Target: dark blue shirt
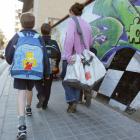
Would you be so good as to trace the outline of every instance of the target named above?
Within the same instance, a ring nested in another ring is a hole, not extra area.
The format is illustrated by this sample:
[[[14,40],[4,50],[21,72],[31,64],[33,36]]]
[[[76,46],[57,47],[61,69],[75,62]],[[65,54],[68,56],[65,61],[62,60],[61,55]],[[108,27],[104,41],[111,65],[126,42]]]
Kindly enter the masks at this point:
[[[14,46],[16,45],[19,38],[19,37],[16,33],[13,38],[9,41],[8,46],[7,44],[5,55],[6,53],[6,59],[7,63],[11,65],[12,63],[15,50]],[[40,35],[39,40],[40,42],[43,47],[43,58],[44,62],[43,60],[44,64],[44,76],[48,78],[49,76],[50,78],[50,64],[46,49],[45,44],[42,37]],[[36,32],[37,33],[35,30],[31,29],[24,29],[19,32],[21,32],[26,36],[28,35],[29,37],[29,34],[33,36]]]

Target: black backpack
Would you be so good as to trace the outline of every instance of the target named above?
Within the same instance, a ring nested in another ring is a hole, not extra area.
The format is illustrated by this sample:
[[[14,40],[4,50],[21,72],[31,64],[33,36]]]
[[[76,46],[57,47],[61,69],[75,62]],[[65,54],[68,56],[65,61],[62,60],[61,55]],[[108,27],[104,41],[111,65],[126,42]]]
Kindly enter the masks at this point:
[[[47,52],[49,58],[50,64],[50,74],[57,74],[59,71],[59,65],[60,59],[59,58],[60,54],[58,49],[57,49],[55,45],[55,41],[53,40],[49,41],[51,42],[45,41]]]

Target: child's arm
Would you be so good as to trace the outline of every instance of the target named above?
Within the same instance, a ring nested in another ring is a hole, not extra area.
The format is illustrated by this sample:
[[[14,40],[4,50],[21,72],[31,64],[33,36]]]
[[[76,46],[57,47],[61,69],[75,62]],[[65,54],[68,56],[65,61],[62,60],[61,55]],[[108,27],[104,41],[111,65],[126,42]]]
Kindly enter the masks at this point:
[[[12,63],[13,58],[15,49],[14,46],[15,46],[17,42],[19,37],[18,36],[16,33],[14,36],[9,42],[6,48],[5,55],[6,55],[6,59],[7,63],[11,65]]]
[[[49,58],[47,54],[47,52],[44,41],[43,40],[41,36],[39,39],[41,43],[41,44],[43,47],[43,51],[44,55],[43,53],[44,57],[43,55],[44,63],[44,72],[45,78],[49,78],[50,76],[50,65]]]

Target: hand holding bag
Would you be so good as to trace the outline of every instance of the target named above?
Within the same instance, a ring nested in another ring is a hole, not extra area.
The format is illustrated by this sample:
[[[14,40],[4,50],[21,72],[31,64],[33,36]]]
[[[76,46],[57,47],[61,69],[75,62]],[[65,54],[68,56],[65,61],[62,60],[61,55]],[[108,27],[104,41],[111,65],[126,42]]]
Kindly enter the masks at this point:
[[[73,60],[75,60],[75,63],[72,65],[68,65],[67,68],[66,75],[63,81],[64,83],[65,84],[76,88],[81,89],[88,91],[91,91],[94,86],[97,83],[105,76],[106,72],[106,70],[104,66],[100,61],[95,55],[95,54],[86,49],[83,51],[83,55],[74,54],[72,57]],[[82,43],[84,44],[84,41],[81,28],[77,19],[74,15],[73,17],[74,22],[75,20],[77,27],[79,35],[80,33]]]

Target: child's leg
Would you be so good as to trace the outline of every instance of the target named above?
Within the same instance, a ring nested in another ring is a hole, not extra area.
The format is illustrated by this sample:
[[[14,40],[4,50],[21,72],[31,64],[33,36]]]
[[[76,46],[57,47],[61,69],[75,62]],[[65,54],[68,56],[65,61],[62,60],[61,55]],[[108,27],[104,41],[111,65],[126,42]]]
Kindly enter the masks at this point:
[[[26,114],[29,116],[33,115],[32,114],[31,105],[33,93],[32,89],[31,91],[27,89],[26,92],[26,103],[27,101],[26,110]]]
[[[17,89],[18,89],[18,110],[19,122],[18,133],[17,137],[18,139],[23,138],[27,137],[26,136],[26,130],[25,115],[25,110],[26,102],[25,104],[26,96],[26,88],[31,91],[32,91],[32,89],[34,85],[34,81],[29,80],[31,81],[20,79],[14,79],[14,88]],[[31,104],[32,94],[32,92],[29,92],[27,99],[28,97],[28,104]],[[31,113],[31,108],[30,110],[30,115]],[[26,111],[27,113],[27,108]]]
[[[27,88],[26,92],[27,104],[27,108],[30,108],[31,106],[32,99],[33,95],[33,91],[29,91]]]
[[[26,94],[26,90],[18,90],[18,115],[21,116],[25,116],[25,104]]]
[[[26,130],[25,115],[25,104],[26,94],[26,90],[18,90],[18,110],[19,122],[18,133],[17,137],[18,139],[23,138],[27,137],[26,136]]]
[[[37,80],[35,83],[36,91],[37,89],[38,93],[38,95],[37,93],[38,100],[40,96],[44,96],[44,87],[43,83],[44,85],[44,80]]]
[[[53,77],[52,73],[50,76],[50,79],[44,79],[44,84],[45,96],[45,100],[43,104],[43,108],[46,108],[50,97],[51,89]]]
[[[44,85],[44,80],[45,79],[41,80],[35,82],[35,86],[38,92],[37,97],[39,100],[39,101],[36,106],[37,108],[41,108],[45,99]]]

